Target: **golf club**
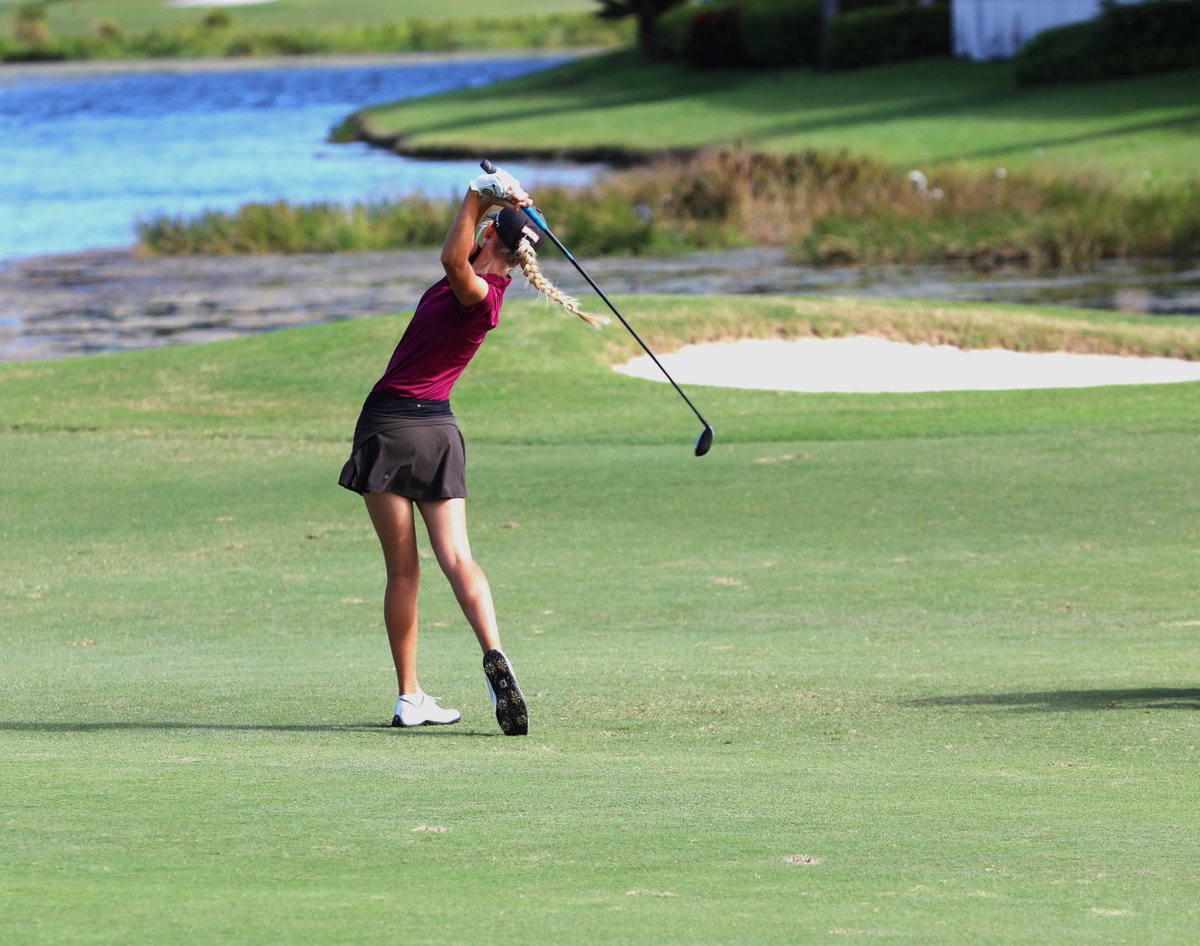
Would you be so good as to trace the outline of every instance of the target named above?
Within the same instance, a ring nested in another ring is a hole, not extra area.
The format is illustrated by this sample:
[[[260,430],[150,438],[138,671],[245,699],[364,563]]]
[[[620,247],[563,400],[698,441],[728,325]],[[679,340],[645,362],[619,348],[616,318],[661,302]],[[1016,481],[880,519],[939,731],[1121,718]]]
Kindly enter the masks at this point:
[[[523,208],[600,297],[647,354],[703,424],[703,428],[695,443],[694,454],[698,457],[703,456],[710,450],[714,430],[639,335],[581,265],[546,224],[539,211],[533,205]],[[495,173],[496,167],[488,159],[482,159],[479,166],[488,174]]]

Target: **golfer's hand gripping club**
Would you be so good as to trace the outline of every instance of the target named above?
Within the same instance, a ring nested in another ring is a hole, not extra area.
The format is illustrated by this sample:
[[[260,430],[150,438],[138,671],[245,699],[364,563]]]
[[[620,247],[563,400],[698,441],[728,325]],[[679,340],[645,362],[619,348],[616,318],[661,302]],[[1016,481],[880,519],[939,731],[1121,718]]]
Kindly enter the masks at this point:
[[[480,195],[489,196],[502,200],[512,200],[516,194],[525,194],[518,181],[504,169],[494,169],[471,180],[469,187]]]
[[[532,204],[523,208],[526,212],[600,297],[655,364],[702,423],[703,429],[696,441],[694,452],[696,456],[703,456],[710,450],[713,437],[713,428],[707,421],[667,371],[659,360],[625,318],[575,258],[551,230],[538,210]],[[480,161],[480,166],[488,176],[506,172],[498,170],[494,164],[485,158]]]

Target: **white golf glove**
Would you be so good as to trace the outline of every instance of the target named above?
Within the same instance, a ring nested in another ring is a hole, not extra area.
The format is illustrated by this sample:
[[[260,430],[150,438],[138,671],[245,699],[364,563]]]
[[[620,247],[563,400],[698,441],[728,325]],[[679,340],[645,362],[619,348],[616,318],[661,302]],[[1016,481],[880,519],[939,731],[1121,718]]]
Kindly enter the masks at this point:
[[[470,188],[479,194],[503,199],[509,197],[517,191],[521,190],[521,185],[512,175],[502,169],[497,168],[494,173],[478,175],[470,183]]]

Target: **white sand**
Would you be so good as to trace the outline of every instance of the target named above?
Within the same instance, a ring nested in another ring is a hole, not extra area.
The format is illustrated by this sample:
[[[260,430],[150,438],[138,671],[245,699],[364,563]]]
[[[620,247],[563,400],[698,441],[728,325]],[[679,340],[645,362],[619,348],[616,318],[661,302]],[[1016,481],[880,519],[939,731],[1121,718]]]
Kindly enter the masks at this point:
[[[685,346],[676,352],[658,356],[677,383],[744,388],[815,392],[900,392],[1088,387],[1127,384],[1152,384],[1200,380],[1200,363],[1174,359],[1062,353],[1019,353],[1000,349],[963,350],[950,346],[912,345],[866,336],[833,339],[805,339],[793,341],[750,340]],[[615,369],[620,372],[638,378],[665,381],[662,374],[648,357],[643,355]]]
[[[174,8],[198,8],[243,6],[258,5],[275,1],[273,0],[168,0],[166,6]]]

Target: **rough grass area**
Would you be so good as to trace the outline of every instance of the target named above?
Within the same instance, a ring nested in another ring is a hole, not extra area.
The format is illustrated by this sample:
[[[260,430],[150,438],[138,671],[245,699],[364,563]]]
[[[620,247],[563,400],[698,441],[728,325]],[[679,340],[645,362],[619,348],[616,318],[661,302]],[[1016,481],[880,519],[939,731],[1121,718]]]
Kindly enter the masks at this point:
[[[1200,921],[1192,877],[1200,849],[1194,814],[1200,699],[1200,597],[1195,582],[1200,385],[914,395],[807,395],[694,388],[718,435],[710,455],[693,459],[694,419],[668,388],[608,371],[627,344],[613,330],[599,336],[541,305],[515,301],[454,395],[469,446],[473,548],[492,579],[507,644],[530,700],[533,730],[526,740],[499,736],[478,668],[478,653],[431,558],[422,595],[423,685],[465,712],[457,727],[404,732],[387,729],[394,686],[378,614],[383,569],[360,500],[334,485],[362,395],[383,367],[404,316],[362,320],[189,348],[0,366],[0,647],[0,860],[0,940],[15,943],[480,943],[504,935],[527,944],[845,943],[849,937],[894,944],[1187,943]],[[664,349],[699,336],[809,331],[805,322],[925,324],[996,322],[1014,336],[1050,317],[1005,309],[752,299],[709,302],[628,298],[617,302]],[[1110,331],[1152,348],[1152,318],[1060,312],[1061,332]]]

